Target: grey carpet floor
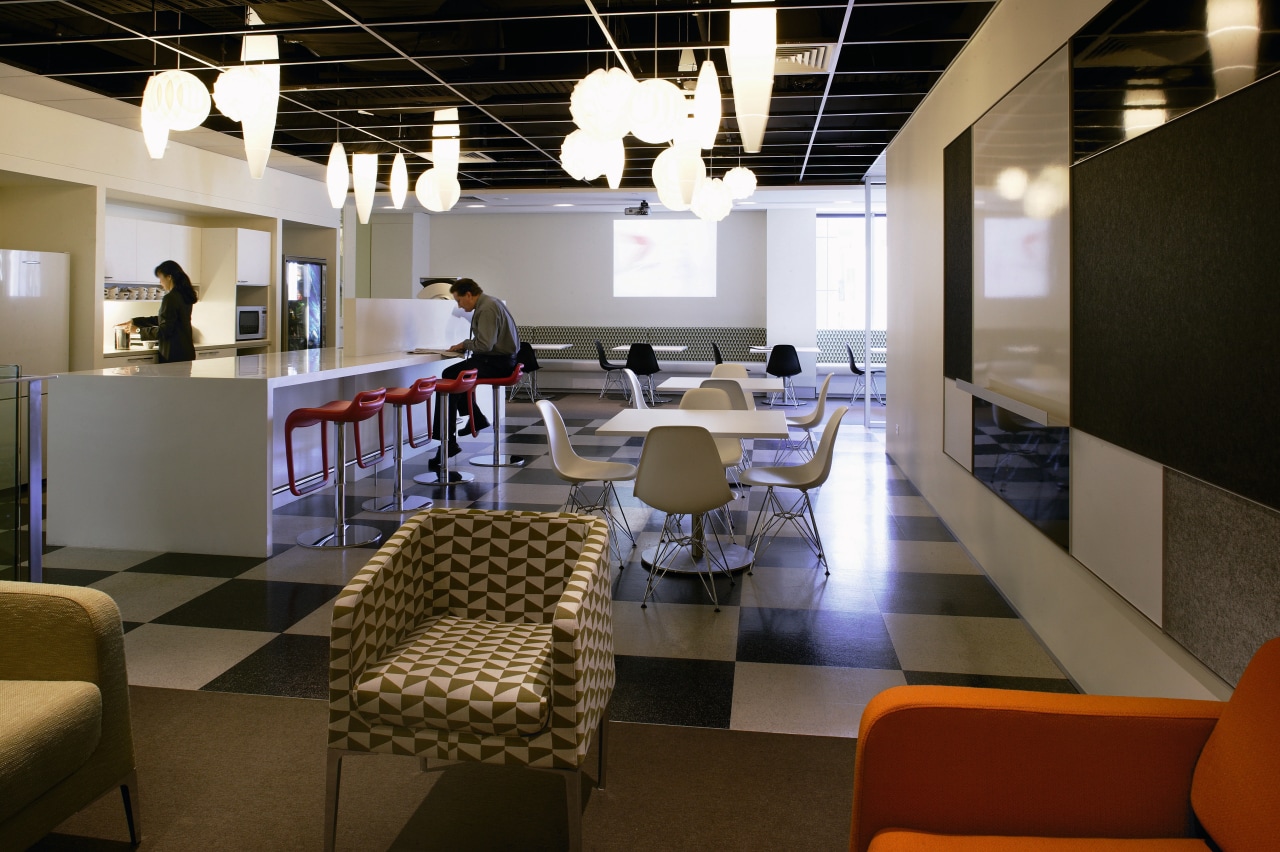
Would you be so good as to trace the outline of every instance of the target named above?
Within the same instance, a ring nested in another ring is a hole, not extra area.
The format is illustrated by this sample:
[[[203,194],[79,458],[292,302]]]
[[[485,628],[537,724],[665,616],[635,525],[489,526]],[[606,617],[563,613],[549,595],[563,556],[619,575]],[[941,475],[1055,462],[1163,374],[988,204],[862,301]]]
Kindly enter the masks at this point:
[[[847,848],[855,740],[623,723],[612,724],[607,789],[595,790],[585,782],[584,850],[838,850]],[[132,687],[132,713],[140,780],[143,841],[138,850],[320,850],[322,846],[326,703],[313,700]],[[561,850],[567,847],[563,783],[558,775],[526,770],[466,765],[423,773],[414,759],[364,755],[345,761],[337,850]],[[113,852],[130,849],[119,795],[111,793],[72,818],[32,849]],[[586,766],[594,773],[594,754]]]

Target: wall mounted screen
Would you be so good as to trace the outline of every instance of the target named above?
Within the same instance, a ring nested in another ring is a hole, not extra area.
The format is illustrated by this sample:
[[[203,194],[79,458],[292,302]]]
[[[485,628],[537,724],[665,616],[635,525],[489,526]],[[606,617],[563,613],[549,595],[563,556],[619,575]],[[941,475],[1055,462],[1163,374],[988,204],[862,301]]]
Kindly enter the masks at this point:
[[[1055,54],[1000,101],[973,126],[973,277],[972,384],[1046,412],[1051,425],[1064,426],[1070,423],[1070,268],[1069,171],[1071,152],[1069,56],[1066,47]]]
[[[613,234],[613,296],[618,297],[668,298],[673,297],[714,297],[716,293],[716,223],[693,219],[637,219],[615,219]]]

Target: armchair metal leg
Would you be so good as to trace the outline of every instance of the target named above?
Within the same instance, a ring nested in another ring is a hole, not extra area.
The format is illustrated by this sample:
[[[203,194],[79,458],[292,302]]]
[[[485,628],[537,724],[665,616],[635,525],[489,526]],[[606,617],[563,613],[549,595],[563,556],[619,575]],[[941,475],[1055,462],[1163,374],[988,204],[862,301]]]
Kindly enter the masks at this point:
[[[129,833],[131,845],[136,846],[141,842],[140,800],[138,790],[137,773],[135,769],[121,782],[120,787]]]
[[[324,834],[324,852],[333,852],[336,841],[336,831],[340,783],[341,767],[343,752],[335,749],[329,749],[327,753],[326,792]]]
[[[606,783],[606,776],[609,720],[609,707],[605,706],[598,728],[597,740],[598,746],[598,766],[596,788],[604,791]]]
[[[570,852],[579,852],[582,848],[582,831],[581,772],[577,770],[571,770],[564,773],[566,791],[568,840]]]

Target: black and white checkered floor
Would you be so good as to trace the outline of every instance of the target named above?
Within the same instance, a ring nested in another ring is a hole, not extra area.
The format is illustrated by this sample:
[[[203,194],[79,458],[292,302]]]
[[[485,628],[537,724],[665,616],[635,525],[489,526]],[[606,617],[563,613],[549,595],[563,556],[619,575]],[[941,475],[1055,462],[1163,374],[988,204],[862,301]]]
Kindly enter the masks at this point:
[[[666,576],[647,610],[640,607],[647,574],[635,550],[624,570],[614,569],[614,622],[618,680],[611,713],[617,720],[801,734],[855,736],[862,708],[879,690],[902,683],[958,684],[1074,692],[1070,682],[885,453],[882,433],[861,427],[857,407],[841,428],[831,477],[816,496],[815,508],[831,565],[829,578],[799,538],[780,537],[758,561],[753,573],[718,585],[722,611],[715,612],[696,577]],[[321,492],[276,510],[276,553],[270,559],[64,548],[51,549],[45,556],[46,581],[98,587],[115,597],[125,619],[129,682],[140,685],[325,699],[330,602],[373,550],[318,551],[291,545],[297,534],[331,519],[332,492]],[[509,451],[529,456],[527,467],[493,469],[462,464],[476,479],[443,496],[419,485],[408,489],[446,506],[556,510],[568,491],[551,468],[544,428],[532,405],[515,403],[503,425]],[[642,440],[595,436],[594,429],[623,404],[583,394],[557,397],[575,447],[584,456],[636,462]],[[633,498],[629,485],[618,492],[642,547],[655,543],[663,518]],[[353,520],[394,531],[396,517],[359,513],[376,484],[367,478],[348,489]],[[747,529],[764,495],[760,488],[734,504],[736,530]],[[455,461],[492,450],[488,433],[481,433]],[[756,441],[755,462],[771,463],[774,449]],[[406,464],[407,475],[425,472],[425,456]],[[381,493],[390,488],[386,471],[376,485]]]

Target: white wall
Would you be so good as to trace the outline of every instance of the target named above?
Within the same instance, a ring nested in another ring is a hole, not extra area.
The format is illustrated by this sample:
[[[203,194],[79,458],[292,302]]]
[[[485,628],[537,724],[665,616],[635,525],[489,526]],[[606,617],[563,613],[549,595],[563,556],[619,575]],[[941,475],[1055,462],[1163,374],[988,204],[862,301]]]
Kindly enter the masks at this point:
[[[505,300],[520,324],[528,325],[732,326],[763,327],[766,320],[766,226],[765,213],[736,211],[720,222],[717,237],[717,295],[710,299],[635,298],[615,299],[612,295],[612,246],[615,215],[566,213],[536,214],[432,215],[430,237],[430,274],[434,276],[469,276],[489,292]],[[814,231],[808,234],[809,255],[813,257]]]
[[[800,347],[816,346],[817,314],[817,244],[816,211],[812,209],[767,210],[767,343],[771,345],[785,343]],[[804,374],[794,382],[802,386],[814,385],[817,355],[803,352],[798,355]]]
[[[1105,0],[1048,3],[1037,0],[1002,0],[888,149],[889,277],[889,336],[893,348],[895,381],[888,411],[887,440],[890,453],[1068,672],[1088,692],[1223,698],[1228,687],[1083,566],[1043,536],[943,452],[943,148],[1107,5]]]
[[[150,160],[140,132],[0,94],[0,170],[105,188],[110,196],[131,195],[163,206],[161,202],[180,202],[240,213],[283,218],[315,225],[336,226],[337,214],[328,203],[324,183],[269,168],[261,180],[250,179],[246,161],[182,145],[180,132],[172,135],[163,160]]]

